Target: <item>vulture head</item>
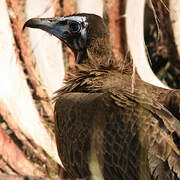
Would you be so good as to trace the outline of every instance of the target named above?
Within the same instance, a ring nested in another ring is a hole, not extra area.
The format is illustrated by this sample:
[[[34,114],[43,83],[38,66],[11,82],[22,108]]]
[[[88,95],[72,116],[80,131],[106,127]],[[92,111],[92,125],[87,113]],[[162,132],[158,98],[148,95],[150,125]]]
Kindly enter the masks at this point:
[[[101,17],[93,14],[80,13],[82,14],[76,14],[69,16],[64,17],[48,18],[33,18],[29,20],[25,23],[24,27],[36,28],[41,29],[55,36],[65,43],[74,52],[77,65],[78,64],[94,63],[98,64],[98,63],[102,65],[105,64],[114,58],[111,48],[109,39],[109,35],[108,28]]]

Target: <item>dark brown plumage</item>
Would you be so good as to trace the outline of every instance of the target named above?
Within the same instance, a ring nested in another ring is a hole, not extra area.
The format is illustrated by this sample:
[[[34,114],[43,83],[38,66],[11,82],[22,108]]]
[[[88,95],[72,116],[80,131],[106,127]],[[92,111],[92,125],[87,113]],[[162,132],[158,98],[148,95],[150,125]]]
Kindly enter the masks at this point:
[[[132,92],[131,85],[131,76],[119,67],[118,62],[113,55],[109,41],[109,36],[107,28],[102,19],[98,16],[91,14],[78,14],[62,18],[40,19],[32,19],[26,22],[25,26],[42,29],[56,36],[68,45],[73,51],[76,57],[77,71],[70,75],[66,82],[65,86],[58,91],[55,100],[55,118],[56,122],[55,127],[57,146],[60,157],[69,177],[72,178],[96,176],[98,180],[102,177],[107,180],[115,180],[119,179],[130,180],[148,180],[152,179],[165,180],[175,180],[180,179],[180,97],[180,91],[176,90],[166,90],[146,83],[138,79],[136,81],[134,92]]]

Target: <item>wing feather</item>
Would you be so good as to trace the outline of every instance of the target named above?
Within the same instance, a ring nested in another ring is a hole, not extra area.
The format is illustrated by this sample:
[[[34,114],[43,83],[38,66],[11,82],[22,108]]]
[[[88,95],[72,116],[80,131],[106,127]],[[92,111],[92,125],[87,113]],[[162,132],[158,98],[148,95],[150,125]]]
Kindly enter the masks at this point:
[[[100,177],[104,176],[105,179],[118,179],[118,178],[130,180],[135,179],[161,179],[166,176],[169,179],[178,179],[180,176],[180,152],[173,138],[173,132],[179,137],[179,129],[180,123],[163,105],[146,96],[119,90],[106,93],[68,93],[60,96],[55,105],[56,136],[59,155],[70,177],[85,177],[94,175]]]

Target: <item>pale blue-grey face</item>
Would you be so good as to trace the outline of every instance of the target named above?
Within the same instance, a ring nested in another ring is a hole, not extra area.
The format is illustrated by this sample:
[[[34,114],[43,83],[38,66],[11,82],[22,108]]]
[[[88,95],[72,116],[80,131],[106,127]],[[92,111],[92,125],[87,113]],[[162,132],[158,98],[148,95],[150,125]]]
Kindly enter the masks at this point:
[[[25,23],[24,28],[26,27],[37,28],[41,29],[57,37],[64,42],[75,52],[77,52],[85,48],[87,37],[86,29],[88,25],[88,22],[86,22],[86,16],[68,16],[68,17],[48,18],[33,18],[29,20]]]
[[[88,58],[89,54],[95,53],[100,53],[102,50],[101,46],[102,47],[107,44],[108,45],[109,40],[109,36],[108,29],[104,22],[102,18],[94,14],[80,13],[82,14],[77,14],[69,16],[64,17],[48,18],[33,18],[29,20],[25,23],[24,28],[26,27],[37,28],[41,29],[57,37],[61,40],[71,48],[75,55],[76,63],[80,64],[82,63],[86,63]],[[104,53],[100,54],[98,55],[100,56],[107,52],[103,52]],[[94,52],[90,53],[90,51]],[[101,41],[98,40],[101,39]]]

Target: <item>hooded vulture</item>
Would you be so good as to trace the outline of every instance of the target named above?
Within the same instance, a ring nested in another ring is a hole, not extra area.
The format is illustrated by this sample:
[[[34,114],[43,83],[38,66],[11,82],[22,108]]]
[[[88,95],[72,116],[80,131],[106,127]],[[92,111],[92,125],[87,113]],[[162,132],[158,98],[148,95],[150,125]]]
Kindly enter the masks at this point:
[[[55,131],[58,153],[69,178],[78,178],[114,180],[176,180],[180,178],[180,91],[163,89],[149,84],[137,78],[133,93],[131,87],[131,77],[124,68],[120,68],[119,61],[115,59],[111,48],[108,29],[102,18],[93,14],[82,13],[64,17],[50,18],[35,18],[28,20],[23,27],[39,28],[55,36],[69,46],[75,55],[76,71],[69,74],[64,86],[56,93],[54,114],[55,118]]]

